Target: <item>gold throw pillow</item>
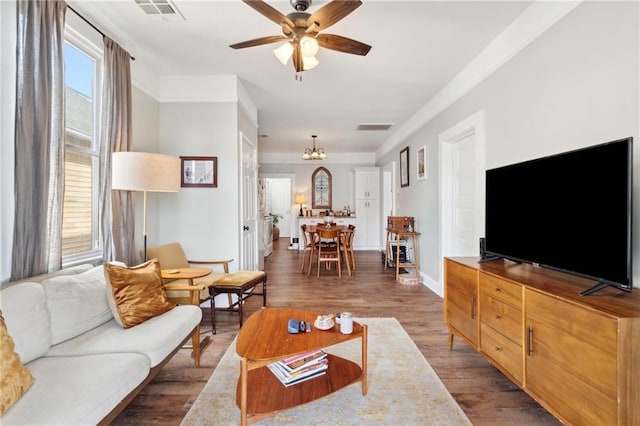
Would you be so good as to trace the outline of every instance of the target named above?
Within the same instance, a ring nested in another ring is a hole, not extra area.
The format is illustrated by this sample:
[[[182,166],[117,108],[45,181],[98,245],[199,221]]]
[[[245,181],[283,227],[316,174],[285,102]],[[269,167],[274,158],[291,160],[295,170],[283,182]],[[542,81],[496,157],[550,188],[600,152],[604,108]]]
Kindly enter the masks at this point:
[[[160,315],[172,309],[176,306],[167,299],[163,285],[159,263],[156,258],[140,265],[132,267],[124,267],[107,263],[104,266],[107,283],[107,298],[115,319],[123,328],[130,328],[156,316]]]
[[[14,341],[8,333],[4,319],[0,312],[0,415],[2,415],[22,397],[31,386],[34,380],[32,374],[22,363],[18,355],[15,351]]]

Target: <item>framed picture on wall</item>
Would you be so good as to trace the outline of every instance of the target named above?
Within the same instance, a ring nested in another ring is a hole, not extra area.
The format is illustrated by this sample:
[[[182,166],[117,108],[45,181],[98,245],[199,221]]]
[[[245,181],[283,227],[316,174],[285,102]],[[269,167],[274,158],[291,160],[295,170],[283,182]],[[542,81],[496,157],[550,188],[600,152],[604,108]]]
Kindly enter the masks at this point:
[[[201,157],[181,156],[181,187],[217,187],[217,157]]]
[[[426,144],[417,150],[417,179],[422,180],[427,179],[427,170],[426,166],[427,158],[427,153]]]
[[[400,187],[409,187],[409,147],[406,147],[400,151]]]

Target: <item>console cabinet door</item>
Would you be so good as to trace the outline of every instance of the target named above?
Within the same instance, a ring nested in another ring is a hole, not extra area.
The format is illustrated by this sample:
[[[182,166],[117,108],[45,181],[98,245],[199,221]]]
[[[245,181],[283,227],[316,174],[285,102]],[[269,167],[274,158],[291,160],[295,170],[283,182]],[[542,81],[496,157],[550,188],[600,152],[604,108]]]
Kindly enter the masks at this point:
[[[478,344],[478,281],[477,270],[458,263],[445,258],[445,320],[451,332],[463,338],[477,350]],[[450,333],[450,342],[451,343],[453,337]]]
[[[616,319],[532,290],[526,289],[525,294],[526,356],[525,361],[526,389],[567,424],[600,425],[611,425],[618,424],[618,411],[617,354],[618,346],[617,331],[618,325]]]

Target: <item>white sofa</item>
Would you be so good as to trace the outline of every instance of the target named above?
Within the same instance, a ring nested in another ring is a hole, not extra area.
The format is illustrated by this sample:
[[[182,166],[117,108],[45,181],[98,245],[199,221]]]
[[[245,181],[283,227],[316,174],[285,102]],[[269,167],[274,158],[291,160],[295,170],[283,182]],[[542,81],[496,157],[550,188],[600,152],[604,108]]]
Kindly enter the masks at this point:
[[[175,353],[197,330],[202,314],[198,306],[182,305],[131,328],[125,329],[114,320],[106,298],[106,283],[103,266],[83,265],[53,274],[0,285],[0,306],[9,334],[14,340],[15,350],[34,377],[34,385],[0,419],[1,425],[84,425],[109,424]]]

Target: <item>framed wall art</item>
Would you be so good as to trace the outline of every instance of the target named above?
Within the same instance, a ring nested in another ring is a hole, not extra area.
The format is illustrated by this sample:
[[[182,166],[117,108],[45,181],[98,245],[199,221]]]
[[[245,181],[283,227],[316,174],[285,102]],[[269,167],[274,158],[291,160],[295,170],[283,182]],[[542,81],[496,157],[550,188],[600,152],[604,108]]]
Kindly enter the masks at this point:
[[[217,173],[218,169],[217,162],[217,157],[203,157],[181,156],[181,187],[217,187]]]
[[[319,209],[332,210],[332,177],[330,171],[324,167],[319,167],[312,173],[312,209]]]
[[[417,180],[422,180],[427,179],[427,168],[426,164],[427,160],[427,151],[426,144],[417,150]]]
[[[409,147],[406,147],[400,151],[400,187],[409,187]]]

